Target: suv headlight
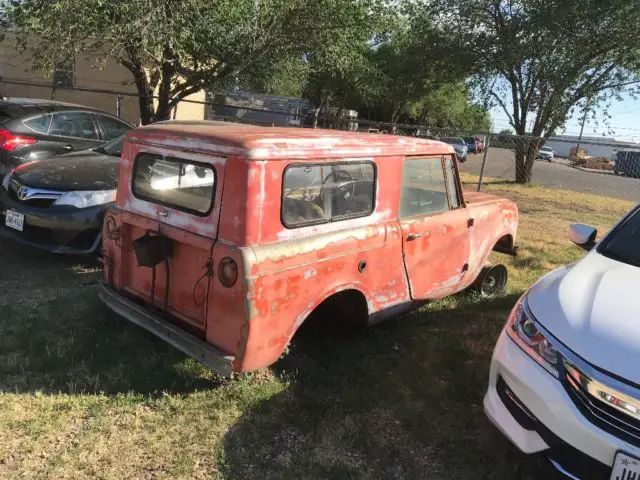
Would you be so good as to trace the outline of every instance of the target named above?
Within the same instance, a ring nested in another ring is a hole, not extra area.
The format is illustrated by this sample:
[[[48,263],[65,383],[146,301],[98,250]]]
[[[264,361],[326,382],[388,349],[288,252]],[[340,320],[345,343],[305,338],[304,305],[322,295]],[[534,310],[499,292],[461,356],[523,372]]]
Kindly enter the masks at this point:
[[[523,296],[518,302],[512,311],[505,327],[507,333],[512,340],[526,353],[533,359],[550,373],[558,379],[558,369],[561,360],[561,356],[553,343],[540,331],[536,322],[530,312],[526,304],[526,296]]]
[[[112,190],[98,191],[71,191],[64,194],[64,195],[54,202],[54,205],[59,206],[72,206],[78,208],[86,208],[98,205],[115,202],[117,189]]]
[[[8,191],[10,182],[13,172],[14,171],[10,171],[9,173],[5,175],[1,184],[4,189]]]

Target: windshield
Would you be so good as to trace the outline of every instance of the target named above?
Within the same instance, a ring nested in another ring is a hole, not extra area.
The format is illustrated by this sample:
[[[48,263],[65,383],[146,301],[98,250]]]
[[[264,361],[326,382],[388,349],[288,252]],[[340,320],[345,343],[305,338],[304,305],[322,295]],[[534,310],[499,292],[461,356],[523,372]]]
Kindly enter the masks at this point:
[[[460,138],[454,137],[444,137],[440,140],[446,143],[453,144],[462,144],[466,143]]]
[[[102,153],[106,155],[117,157],[121,157],[123,143],[124,135],[111,141],[106,143],[99,147],[94,150],[97,152]]]
[[[640,208],[635,210],[624,222],[614,229],[608,237],[603,242],[598,249],[599,253],[612,259],[632,265],[640,267]]]
[[[552,148],[548,147],[543,147],[539,150],[543,151],[550,152],[552,151]]]

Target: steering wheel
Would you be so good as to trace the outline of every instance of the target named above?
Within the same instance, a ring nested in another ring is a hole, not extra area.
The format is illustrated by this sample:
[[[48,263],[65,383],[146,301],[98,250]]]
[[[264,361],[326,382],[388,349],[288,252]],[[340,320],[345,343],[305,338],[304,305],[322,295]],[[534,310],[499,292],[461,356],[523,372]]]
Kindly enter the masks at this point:
[[[337,185],[334,188],[337,196],[341,196],[345,199],[352,198],[355,194],[356,187],[355,182],[351,174],[345,170],[338,170],[327,175],[323,181],[319,195],[321,201],[324,205],[324,198],[327,181],[331,178],[334,178]]]

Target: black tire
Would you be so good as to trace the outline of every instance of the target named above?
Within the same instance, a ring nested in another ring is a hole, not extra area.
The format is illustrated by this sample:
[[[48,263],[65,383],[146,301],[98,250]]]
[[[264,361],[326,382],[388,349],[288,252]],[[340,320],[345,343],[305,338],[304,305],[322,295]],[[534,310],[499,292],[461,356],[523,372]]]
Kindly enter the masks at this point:
[[[508,278],[508,272],[505,266],[501,264],[483,268],[480,274],[474,283],[473,289],[479,293],[484,297],[491,298],[498,296],[504,293]]]

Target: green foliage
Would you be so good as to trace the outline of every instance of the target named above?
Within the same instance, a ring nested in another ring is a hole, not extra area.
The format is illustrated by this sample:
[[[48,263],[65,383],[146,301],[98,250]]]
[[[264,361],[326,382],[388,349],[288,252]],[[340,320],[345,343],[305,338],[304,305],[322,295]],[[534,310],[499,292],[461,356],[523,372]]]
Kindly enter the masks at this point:
[[[46,2],[39,0],[15,0],[7,11],[8,17],[19,33],[21,46],[32,53],[36,67],[51,71],[55,60],[75,54],[89,54],[100,61],[112,56],[131,71],[141,97],[140,106],[143,123],[168,117],[171,110],[182,98],[203,89],[214,90],[234,83],[237,78],[255,73],[261,67],[274,65],[285,59],[326,50],[325,64],[331,54],[336,65],[343,65],[346,60],[340,53],[347,50],[333,47],[348,44],[352,37],[361,35],[357,26],[366,24],[376,0],[167,0],[53,0]],[[293,90],[290,85],[272,85],[267,88]],[[150,98],[153,93],[159,96],[155,106]]]
[[[491,127],[491,119],[489,113],[485,107],[473,104],[469,88],[463,83],[455,83],[453,84],[446,84],[435,90],[429,92],[421,98],[408,104],[407,109],[407,115],[412,122],[424,125],[446,129],[457,129],[472,132],[488,132]]]

